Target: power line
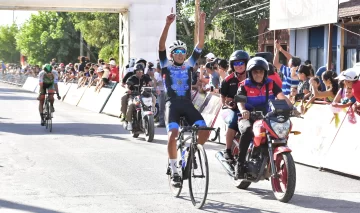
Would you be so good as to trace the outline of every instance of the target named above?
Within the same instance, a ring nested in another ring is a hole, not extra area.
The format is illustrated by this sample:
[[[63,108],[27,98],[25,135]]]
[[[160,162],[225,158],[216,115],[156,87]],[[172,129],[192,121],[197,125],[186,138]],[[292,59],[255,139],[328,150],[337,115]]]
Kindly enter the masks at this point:
[[[231,14],[231,15],[243,12],[248,10],[254,8],[265,5],[271,3],[268,1],[264,2],[263,2],[259,4],[251,6],[239,11],[232,13]]]
[[[236,16],[238,18],[251,14],[255,12],[259,12],[261,10],[267,9],[271,6],[265,6],[261,8],[257,8],[257,9],[243,14]]]
[[[229,8],[231,8],[242,3],[248,2],[250,0],[245,0],[237,3],[235,3],[231,5],[225,6],[220,8],[221,10]]]

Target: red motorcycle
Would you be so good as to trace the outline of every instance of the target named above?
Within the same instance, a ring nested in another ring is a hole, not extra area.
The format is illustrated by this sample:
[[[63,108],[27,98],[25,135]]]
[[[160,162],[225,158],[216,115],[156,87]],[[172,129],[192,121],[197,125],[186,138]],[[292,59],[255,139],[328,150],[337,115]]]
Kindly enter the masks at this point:
[[[244,179],[237,179],[235,176],[235,167],[238,160],[227,160],[223,157],[225,151],[220,151],[216,153],[216,157],[230,176],[234,177],[235,187],[242,189],[247,189],[251,183],[255,183],[261,180],[271,180],[272,189],[277,200],[284,202],[288,202],[294,194],[296,183],[296,173],[295,164],[291,154],[291,150],[287,145],[288,137],[290,133],[297,134],[301,133],[296,131],[291,131],[292,125],[289,117],[300,117],[292,115],[292,108],[289,107],[285,100],[269,100],[270,112],[264,115],[262,111],[254,111],[250,112],[250,120],[254,120],[253,129],[254,137],[247,150],[245,166]],[[240,134],[237,134],[233,141],[232,152],[234,159],[238,159],[239,149],[239,142]],[[243,120],[239,124],[239,128],[244,130],[251,125],[248,120]],[[235,102],[246,103],[247,97],[238,95],[240,96],[235,96]]]

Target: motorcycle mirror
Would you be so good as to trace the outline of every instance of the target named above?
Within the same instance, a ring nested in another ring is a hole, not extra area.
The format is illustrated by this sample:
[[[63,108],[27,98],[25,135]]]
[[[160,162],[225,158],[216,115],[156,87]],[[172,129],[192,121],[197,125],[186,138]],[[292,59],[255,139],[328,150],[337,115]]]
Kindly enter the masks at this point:
[[[246,103],[247,101],[247,97],[242,95],[235,95],[234,99],[236,103]]]

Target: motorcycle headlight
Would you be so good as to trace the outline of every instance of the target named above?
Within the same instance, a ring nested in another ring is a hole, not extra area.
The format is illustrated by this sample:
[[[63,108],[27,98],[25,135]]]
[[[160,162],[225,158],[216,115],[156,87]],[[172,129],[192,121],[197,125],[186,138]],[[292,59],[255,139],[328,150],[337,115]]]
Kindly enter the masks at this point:
[[[142,100],[144,104],[145,105],[149,107],[152,106],[152,97],[146,98],[143,97]]]
[[[286,137],[287,137],[288,134],[290,129],[290,120],[285,121],[287,122],[281,123],[280,123],[270,120],[270,124],[272,128],[279,138],[282,139]]]

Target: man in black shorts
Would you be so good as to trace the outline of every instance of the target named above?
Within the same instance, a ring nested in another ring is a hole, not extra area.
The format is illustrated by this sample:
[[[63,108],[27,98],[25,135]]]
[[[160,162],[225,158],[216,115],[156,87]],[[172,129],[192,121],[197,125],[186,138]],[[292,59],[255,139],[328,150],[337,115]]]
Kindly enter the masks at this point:
[[[162,76],[164,80],[166,97],[165,118],[166,127],[168,132],[168,153],[170,161],[172,184],[175,187],[181,187],[181,178],[178,173],[177,168],[177,159],[176,138],[178,137],[179,121],[181,116],[184,116],[189,125],[196,124],[200,126],[207,126],[201,114],[193,105],[191,99],[191,67],[193,67],[200,56],[204,43],[205,22],[206,14],[202,12],[200,15],[199,32],[198,43],[190,57],[186,60],[187,47],[186,44],[178,40],[173,43],[169,48],[171,58],[173,62],[169,61],[166,54],[166,48],[165,44],[170,26],[175,19],[175,15],[171,10],[171,14],[167,16],[165,25],[159,43],[159,56]],[[200,144],[204,144],[206,141],[209,135],[208,131],[199,131],[198,140]]]

